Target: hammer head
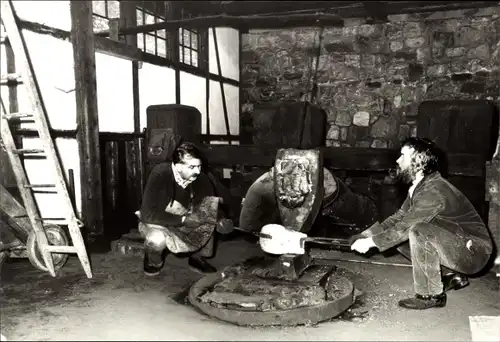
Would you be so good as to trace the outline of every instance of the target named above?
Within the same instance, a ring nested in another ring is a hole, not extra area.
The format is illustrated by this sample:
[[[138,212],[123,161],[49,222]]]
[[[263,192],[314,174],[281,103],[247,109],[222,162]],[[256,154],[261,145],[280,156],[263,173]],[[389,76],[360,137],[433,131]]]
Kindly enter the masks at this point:
[[[322,153],[318,150],[279,149],[277,153],[273,174],[274,180],[274,189],[281,220],[285,226],[295,231],[306,232],[310,230],[318,213],[321,208],[324,195]]]

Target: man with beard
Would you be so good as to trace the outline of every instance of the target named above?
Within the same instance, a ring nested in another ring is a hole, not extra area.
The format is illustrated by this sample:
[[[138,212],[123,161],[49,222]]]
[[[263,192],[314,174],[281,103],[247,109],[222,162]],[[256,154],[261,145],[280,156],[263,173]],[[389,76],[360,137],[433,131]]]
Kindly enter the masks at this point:
[[[407,183],[412,183],[405,201],[400,209],[381,223],[377,223],[353,238],[351,249],[364,254],[372,247],[377,247],[381,252],[397,245],[399,251],[412,261],[415,293],[415,297],[398,301],[401,307],[420,310],[435,307],[444,307],[446,303],[446,291],[453,289],[457,290],[468,285],[467,275],[478,273],[487,263],[492,252],[492,240],[487,228],[469,200],[455,187],[442,177],[438,170],[438,161],[437,148],[429,139],[409,138],[402,142],[401,154],[397,161],[399,174]]]
[[[205,260],[213,255],[214,245],[214,225],[204,221],[208,219],[193,210],[205,197],[214,196],[214,188],[207,175],[202,172],[202,156],[193,143],[184,142],[174,149],[172,156],[172,162],[166,162],[156,165],[152,170],[145,188],[140,213],[139,231],[145,239],[144,273],[149,276],[158,275],[163,266],[166,253],[188,253],[190,266],[203,273],[211,273],[217,270]]]

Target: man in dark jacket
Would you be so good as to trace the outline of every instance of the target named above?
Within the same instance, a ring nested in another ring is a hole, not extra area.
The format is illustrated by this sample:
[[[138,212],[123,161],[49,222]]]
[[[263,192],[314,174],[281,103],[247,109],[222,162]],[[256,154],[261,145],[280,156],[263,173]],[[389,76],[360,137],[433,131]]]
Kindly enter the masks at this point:
[[[397,245],[399,251],[411,260],[413,268],[414,288],[416,293],[415,297],[401,300],[398,305],[411,309],[426,309],[434,307],[444,307],[446,303],[446,290],[459,289],[468,285],[467,275],[474,274],[484,268],[492,252],[492,239],[487,228],[469,200],[455,187],[442,177],[438,171],[438,158],[436,146],[428,139],[410,138],[402,142],[401,154],[397,161],[399,174],[403,179],[412,184],[407,197],[401,208],[394,214],[381,223],[376,223],[356,237],[351,249],[365,254],[371,247],[377,247],[381,252]]]
[[[195,269],[204,273],[211,273],[217,270],[205,260],[212,256],[214,251],[214,236],[215,224],[210,219],[196,212],[196,208],[206,197],[215,196],[214,188],[207,175],[202,172],[202,157],[198,149],[192,143],[183,142],[173,151],[172,162],[166,162],[158,164],[153,168],[144,191],[140,214],[139,230],[145,240],[144,273],[151,276],[159,274],[164,262],[165,253],[190,253],[189,265]],[[213,213],[215,218],[218,213]]]

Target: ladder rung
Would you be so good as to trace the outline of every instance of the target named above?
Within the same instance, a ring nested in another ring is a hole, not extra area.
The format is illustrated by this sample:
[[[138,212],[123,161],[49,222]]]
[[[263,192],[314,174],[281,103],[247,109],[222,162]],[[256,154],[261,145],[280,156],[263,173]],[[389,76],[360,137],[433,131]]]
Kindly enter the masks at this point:
[[[59,193],[55,190],[37,190],[33,189],[33,192],[39,194],[57,194]]]
[[[17,149],[13,150],[13,153],[19,154],[30,153],[45,153],[45,150],[43,149]]]
[[[42,188],[55,187],[55,184],[27,184],[23,186],[26,188]]]
[[[42,223],[50,224],[63,225],[67,225],[67,222],[65,218],[39,218],[41,219],[36,219],[38,220],[44,222]]]
[[[33,114],[25,113],[9,113],[11,114],[7,114],[3,115],[4,118],[8,120],[19,119],[26,118],[30,118],[34,116]]]
[[[48,245],[50,246],[46,246],[46,249],[51,252],[54,253],[77,253],[77,251],[75,247],[73,246],[56,246]]]
[[[15,85],[22,84],[22,77],[18,74],[6,74],[8,75],[3,75],[0,80],[0,85]]]

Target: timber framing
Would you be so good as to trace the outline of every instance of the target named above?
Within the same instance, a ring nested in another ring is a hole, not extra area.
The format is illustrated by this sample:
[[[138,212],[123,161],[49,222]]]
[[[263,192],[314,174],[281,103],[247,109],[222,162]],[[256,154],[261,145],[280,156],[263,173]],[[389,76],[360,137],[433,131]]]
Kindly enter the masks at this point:
[[[92,17],[92,1],[71,1],[70,6],[72,28],[70,37],[73,47],[75,86],[77,127],[76,136],[80,160],[80,178],[82,197],[82,218],[89,238],[93,241],[104,233],[103,218],[103,200],[102,191],[101,168],[95,165],[101,165],[100,156],[96,73],[95,60],[95,52]]]
[[[131,61],[144,62],[159,66],[171,68],[205,78],[207,73],[195,67],[187,65],[183,63],[168,60],[164,58],[145,53],[139,49],[121,42],[114,41],[110,39],[101,37],[94,35],[95,50],[109,55],[126,59]],[[22,29],[41,34],[45,34],[65,41],[72,42],[71,37],[71,33],[67,31],[51,27],[38,23],[24,20],[20,20],[19,24]],[[221,82],[239,87],[240,82],[232,79],[214,74],[209,72],[209,78],[214,81]]]

